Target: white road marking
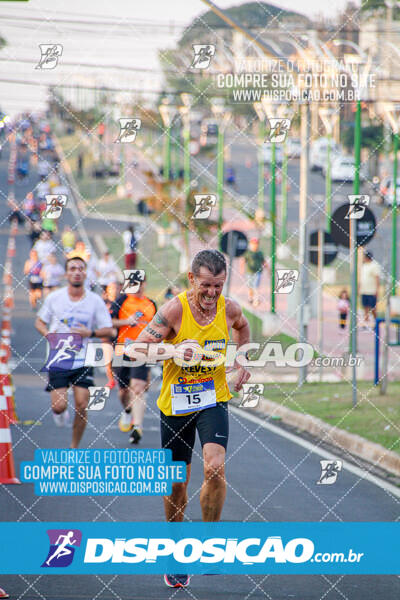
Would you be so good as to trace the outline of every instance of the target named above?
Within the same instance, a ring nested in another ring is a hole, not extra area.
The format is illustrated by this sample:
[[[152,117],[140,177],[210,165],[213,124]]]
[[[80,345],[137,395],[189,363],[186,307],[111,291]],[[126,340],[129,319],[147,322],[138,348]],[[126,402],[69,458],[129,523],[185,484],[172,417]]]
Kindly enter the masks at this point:
[[[310,442],[287,431],[279,427],[273,425],[263,420],[259,417],[237,408],[231,405],[230,410],[236,415],[248,420],[273,433],[281,436],[324,458],[328,455],[330,458],[342,461],[343,468],[344,468],[356,475],[361,479],[368,481],[399,498],[400,498],[400,488],[373,475],[337,456],[326,450],[320,449]]]

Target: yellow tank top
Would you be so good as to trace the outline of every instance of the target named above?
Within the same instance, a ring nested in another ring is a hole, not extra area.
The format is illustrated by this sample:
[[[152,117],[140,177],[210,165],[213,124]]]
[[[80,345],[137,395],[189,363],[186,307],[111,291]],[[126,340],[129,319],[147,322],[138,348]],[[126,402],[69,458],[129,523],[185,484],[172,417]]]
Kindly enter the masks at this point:
[[[182,367],[176,364],[172,358],[163,362],[163,383],[157,403],[159,409],[166,415],[172,415],[171,386],[176,384],[206,381],[211,378],[214,382],[217,402],[226,402],[232,397],[226,381],[225,365],[216,366],[204,366],[196,365],[188,367]],[[203,348],[217,351],[225,355],[227,344],[229,340],[229,334],[226,320],[225,305],[225,298],[221,295],[217,303],[217,309],[215,317],[212,322],[204,326],[197,323],[191,311],[185,291],[177,296],[182,304],[182,319],[179,331],[175,337],[166,341],[173,344],[178,344],[188,339],[196,339]]]

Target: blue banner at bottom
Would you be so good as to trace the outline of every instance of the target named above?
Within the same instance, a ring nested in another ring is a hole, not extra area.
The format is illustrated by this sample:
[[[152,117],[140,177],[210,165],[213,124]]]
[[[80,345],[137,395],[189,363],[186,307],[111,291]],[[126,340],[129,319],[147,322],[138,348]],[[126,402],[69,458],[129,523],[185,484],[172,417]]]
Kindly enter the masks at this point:
[[[168,573],[213,574],[399,574],[400,524],[383,522],[327,523],[306,523],[224,522],[218,523],[102,522],[90,523],[84,522],[0,523],[0,574],[156,574]]]

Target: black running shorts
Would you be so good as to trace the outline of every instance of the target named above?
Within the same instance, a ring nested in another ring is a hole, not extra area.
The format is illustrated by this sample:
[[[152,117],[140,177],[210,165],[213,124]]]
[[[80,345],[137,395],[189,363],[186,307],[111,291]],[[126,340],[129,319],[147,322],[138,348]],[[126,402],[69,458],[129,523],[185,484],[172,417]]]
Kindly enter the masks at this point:
[[[161,424],[161,440],[162,448],[168,448],[172,450],[172,457],[174,461],[183,461],[187,464],[191,464],[192,453],[195,442],[196,431],[197,429],[202,448],[207,443],[215,443],[227,448],[229,432],[228,402],[218,402],[215,407],[208,408],[188,415],[176,416],[167,416],[160,412]]]
[[[67,370],[50,370],[48,376],[49,374],[48,384],[45,391],[51,392],[56,389],[67,388],[71,385],[88,389],[89,387],[94,385],[93,374],[93,367],[82,367],[77,369]]]
[[[113,372],[114,376],[118,383],[120,389],[124,389],[128,388],[131,379],[136,379],[148,382],[148,377],[150,369],[151,368],[145,365],[142,365],[138,367],[121,366],[113,367]],[[128,358],[124,356],[124,360],[128,360]]]

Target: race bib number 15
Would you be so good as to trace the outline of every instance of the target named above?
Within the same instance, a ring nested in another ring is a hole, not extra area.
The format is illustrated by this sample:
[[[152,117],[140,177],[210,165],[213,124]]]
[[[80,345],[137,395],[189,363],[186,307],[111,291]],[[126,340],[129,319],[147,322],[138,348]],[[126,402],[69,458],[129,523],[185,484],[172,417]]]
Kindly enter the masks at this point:
[[[172,414],[175,415],[199,411],[216,405],[216,395],[214,381],[210,380],[211,381],[193,382],[186,384],[172,384],[171,387],[172,409]]]

